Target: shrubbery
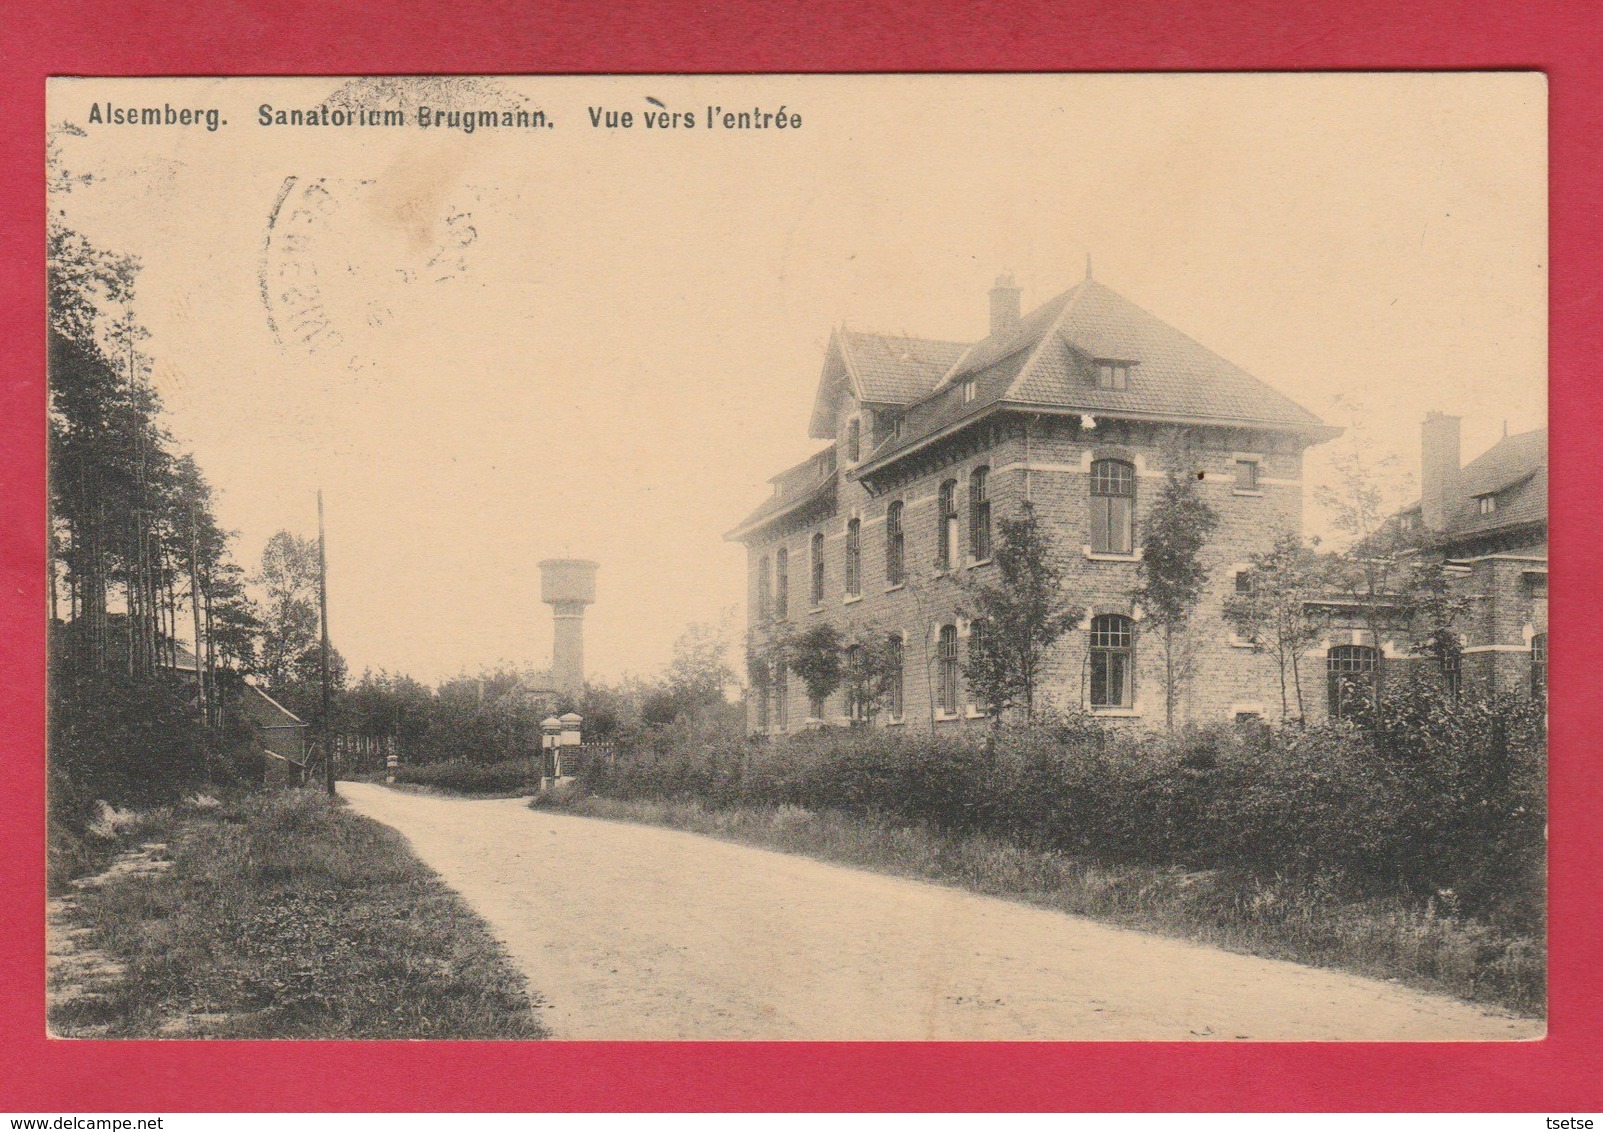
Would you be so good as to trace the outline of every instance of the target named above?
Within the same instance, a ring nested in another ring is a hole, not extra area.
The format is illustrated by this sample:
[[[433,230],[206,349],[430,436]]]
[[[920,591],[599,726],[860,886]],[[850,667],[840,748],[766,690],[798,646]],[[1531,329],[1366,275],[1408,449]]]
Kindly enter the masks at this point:
[[[466,794],[515,794],[532,790],[539,786],[542,760],[537,757],[486,763],[456,760],[419,765],[402,765],[396,769],[396,782],[424,786]]]
[[[1387,718],[1372,729],[1337,722],[1304,729],[1224,726],[1164,736],[1109,731],[1077,718],[1051,726],[932,738],[883,728],[823,731],[769,743],[713,729],[653,732],[585,777],[589,790],[625,798],[694,798],[719,806],[793,806],[875,814],[955,832],[1005,837],[1034,848],[1059,849],[1095,859],[1242,871],[1310,883],[1344,899],[1399,894],[1535,932],[1542,926],[1545,847],[1545,726],[1542,705],[1505,697],[1448,705],[1433,688],[1397,689],[1387,704]]]

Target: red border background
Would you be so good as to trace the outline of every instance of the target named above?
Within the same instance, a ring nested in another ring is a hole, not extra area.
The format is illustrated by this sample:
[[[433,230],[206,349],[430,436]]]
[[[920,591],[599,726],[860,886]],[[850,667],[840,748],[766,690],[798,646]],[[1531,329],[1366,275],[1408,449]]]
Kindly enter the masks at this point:
[[[990,0],[931,0],[919,5],[852,0],[790,5],[754,0],[703,3],[470,0],[415,10],[403,2],[221,0],[205,6],[132,0],[8,5],[0,104],[7,263],[0,292],[0,625],[0,796],[5,803],[0,875],[8,913],[0,918],[0,1109],[12,1111],[781,1110],[1593,1110],[1603,1109],[1603,913],[1599,753],[1598,640],[1583,617],[1576,568],[1603,520],[1597,496],[1600,408],[1587,383],[1602,340],[1598,249],[1603,220],[1602,70],[1595,56],[1601,9],[1587,0],[1541,3],[1357,0],[1321,9],[1273,0]],[[740,71],[1402,69],[1539,68],[1550,76],[1551,164],[1552,621],[1551,1016],[1547,1040],[1514,1045],[926,1044],[47,1043],[43,1037],[43,466],[43,94],[46,75]]]

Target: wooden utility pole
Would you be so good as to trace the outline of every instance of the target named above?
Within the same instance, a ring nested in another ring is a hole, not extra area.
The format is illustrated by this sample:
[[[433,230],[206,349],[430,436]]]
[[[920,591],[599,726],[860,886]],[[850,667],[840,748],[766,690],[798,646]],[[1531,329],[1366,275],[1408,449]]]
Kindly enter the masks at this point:
[[[321,737],[323,747],[325,787],[330,796],[336,793],[335,784],[334,755],[332,739],[330,652],[326,567],[326,546],[322,492],[319,488],[317,495],[319,540],[318,544],[319,594],[321,631],[320,667],[322,714]]]

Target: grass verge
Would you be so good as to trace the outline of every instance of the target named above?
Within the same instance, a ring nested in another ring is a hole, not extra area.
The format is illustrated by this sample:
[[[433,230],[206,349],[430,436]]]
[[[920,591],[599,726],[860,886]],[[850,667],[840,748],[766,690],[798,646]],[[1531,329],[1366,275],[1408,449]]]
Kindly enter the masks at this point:
[[[400,835],[316,791],[271,791],[189,803],[149,812],[129,827],[132,868],[118,868],[75,886],[52,929],[114,974],[85,994],[54,986],[49,1024],[56,1035],[105,1037],[530,1039],[546,1036],[522,980],[480,920],[413,854]]]
[[[1315,885],[1224,870],[1190,871],[1174,867],[1090,862],[1057,851],[1037,850],[979,835],[953,835],[879,816],[782,806],[775,808],[714,808],[692,800],[625,800],[577,792],[538,797],[530,804],[603,819],[663,826],[880,872],[937,882],[1238,952],[1345,970],[1496,1006],[1537,1018],[1545,1011],[1545,953],[1543,941],[1463,918],[1433,903],[1421,909],[1394,898],[1347,901]]]

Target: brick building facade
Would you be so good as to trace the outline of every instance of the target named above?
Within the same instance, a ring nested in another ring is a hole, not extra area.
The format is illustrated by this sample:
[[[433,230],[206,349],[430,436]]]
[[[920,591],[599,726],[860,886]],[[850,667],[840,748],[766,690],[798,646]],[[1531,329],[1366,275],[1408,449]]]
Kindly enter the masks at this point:
[[[1503,436],[1493,447],[1466,465],[1461,465],[1459,417],[1431,412],[1422,425],[1420,500],[1403,511],[1398,520],[1405,530],[1417,533],[1422,556],[1447,565],[1453,592],[1469,602],[1458,624],[1463,650],[1459,679],[1464,687],[1487,691],[1544,694],[1546,684],[1548,535],[1547,492],[1547,429]]]
[[[1020,312],[1020,293],[1006,277],[991,291],[991,334],[972,344],[835,330],[828,345],[809,432],[828,447],[773,478],[774,495],[728,535],[748,547],[748,651],[753,660],[750,729],[776,733],[847,721],[855,711],[843,691],[815,704],[780,656],[783,637],[828,620],[850,640],[895,640],[902,675],[875,721],[885,726],[962,727],[986,717],[960,676],[972,627],[961,618],[960,578],[986,578],[997,521],[1029,501],[1054,539],[1069,596],[1087,615],[1056,647],[1043,689],[1052,706],[1148,726],[1163,725],[1163,657],[1156,641],[1143,641],[1141,610],[1132,604],[1143,522],[1164,473],[1161,449],[1167,432],[1185,430],[1202,492],[1221,520],[1206,549],[1211,581],[1194,619],[1192,675],[1179,692],[1179,718],[1200,723],[1253,715],[1280,718],[1278,668],[1234,639],[1219,611],[1250,555],[1267,548],[1279,531],[1301,532],[1303,452],[1337,433],[1304,409],[1096,281],[1086,280],[1026,315]]]

